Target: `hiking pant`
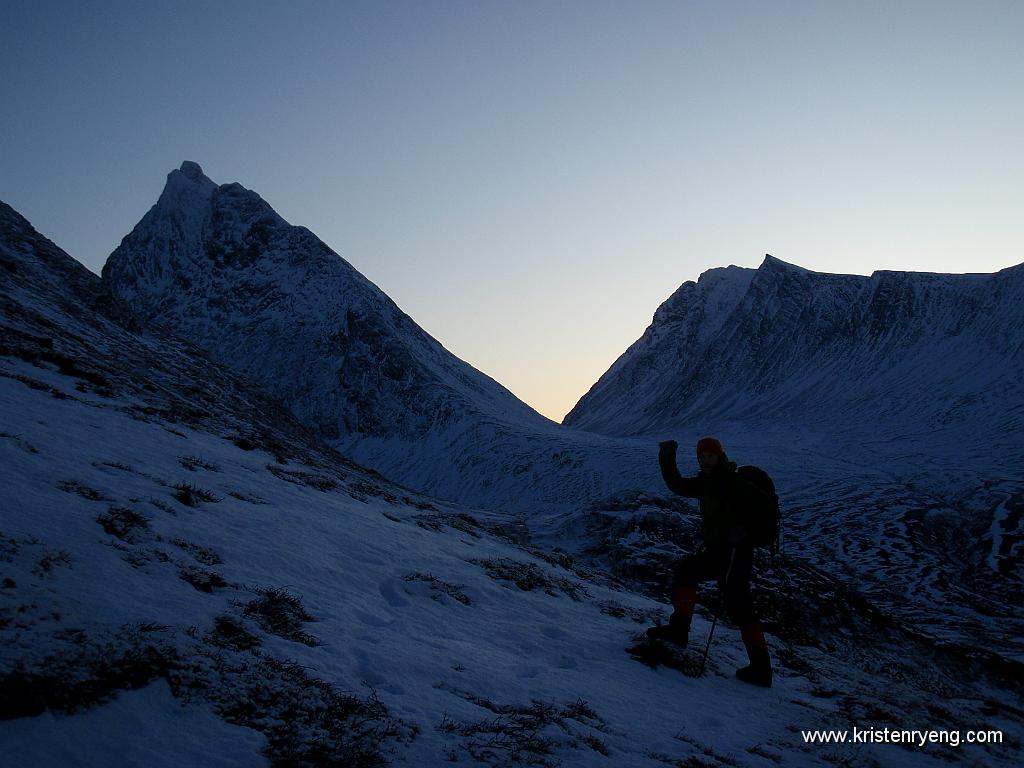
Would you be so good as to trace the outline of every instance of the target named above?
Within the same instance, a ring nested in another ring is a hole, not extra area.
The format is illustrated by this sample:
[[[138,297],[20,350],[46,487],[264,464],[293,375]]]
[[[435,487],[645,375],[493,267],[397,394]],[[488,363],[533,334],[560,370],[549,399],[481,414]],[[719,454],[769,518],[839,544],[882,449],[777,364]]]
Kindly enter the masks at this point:
[[[734,547],[726,543],[706,547],[680,561],[675,571],[673,583],[673,601],[677,608],[688,612],[692,616],[692,604],[696,599],[696,588],[700,582],[716,579],[724,593],[726,607],[729,617],[737,626],[744,628],[756,622],[750,590],[750,584],[753,562],[753,547],[748,544]]]

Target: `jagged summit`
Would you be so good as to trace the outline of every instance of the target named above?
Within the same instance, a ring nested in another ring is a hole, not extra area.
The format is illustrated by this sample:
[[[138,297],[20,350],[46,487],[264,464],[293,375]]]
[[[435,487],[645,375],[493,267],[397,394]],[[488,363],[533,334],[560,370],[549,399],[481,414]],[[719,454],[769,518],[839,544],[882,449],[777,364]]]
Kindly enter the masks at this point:
[[[193,161],[186,160],[181,164],[179,171],[191,180],[198,180],[206,177],[200,165]]]
[[[187,208],[190,202],[201,203],[207,201],[218,186],[204,174],[202,169],[198,164],[191,161],[184,161],[180,168],[168,173],[165,188],[159,199],[167,205],[173,205]]]
[[[788,262],[766,253],[761,265],[759,269],[767,271],[790,272],[798,274],[813,274],[812,270],[810,270],[790,262]]]

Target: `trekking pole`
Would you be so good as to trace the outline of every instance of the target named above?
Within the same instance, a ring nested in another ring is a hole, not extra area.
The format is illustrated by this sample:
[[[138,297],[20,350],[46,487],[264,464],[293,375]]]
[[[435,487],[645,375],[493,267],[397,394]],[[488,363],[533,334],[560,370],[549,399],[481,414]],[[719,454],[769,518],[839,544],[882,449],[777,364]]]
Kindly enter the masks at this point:
[[[717,615],[713,615],[713,621],[702,660],[700,668],[699,676],[703,676],[705,666],[717,621]]]
[[[699,676],[703,675],[710,648],[712,641],[714,631],[717,624],[717,614],[713,613],[713,621],[702,660],[700,669]],[[727,586],[733,565],[735,554],[735,547],[732,547],[730,558],[725,577],[725,583]]]

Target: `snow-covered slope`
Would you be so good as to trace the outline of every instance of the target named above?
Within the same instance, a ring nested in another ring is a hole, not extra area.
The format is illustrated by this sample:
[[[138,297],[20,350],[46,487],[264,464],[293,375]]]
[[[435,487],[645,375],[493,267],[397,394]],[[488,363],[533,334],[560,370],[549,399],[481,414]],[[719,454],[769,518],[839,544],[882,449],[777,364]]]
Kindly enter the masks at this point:
[[[851,425],[887,432],[917,431],[980,419],[995,431],[1019,430],[1024,424],[1024,307],[1024,264],[989,276],[878,272],[869,277],[813,273],[768,256],[758,270],[732,267],[707,271],[696,283],[685,282],[658,310],[651,325],[566,416],[564,424],[605,434],[636,435],[683,425],[741,423],[753,427],[781,422],[833,431]]]
[[[0,705],[0,756],[15,765],[396,765],[751,766],[1018,764],[1023,734],[1020,692],[1004,668],[923,639],[809,565],[790,568],[782,591],[801,618],[770,615],[778,681],[772,690],[752,690],[731,677],[742,660],[735,630],[718,625],[705,676],[692,679],[669,669],[648,670],[622,652],[632,635],[664,607],[583,563],[518,546],[494,515],[426,500],[348,462],[247,383],[185,342],[135,326],[92,276],[0,203],[0,404],[4,418],[0,442]],[[693,536],[684,506],[635,497],[593,515],[580,543],[602,537],[633,570],[653,555],[654,529],[630,526],[659,518],[683,523],[682,537]],[[993,745],[810,744],[800,731],[850,727],[1001,730],[1004,742]],[[706,638],[711,623],[701,615],[693,633]],[[661,556],[676,553],[663,540]]]
[[[333,438],[353,433],[369,436],[421,437],[433,428],[454,423],[471,413],[541,425],[547,421],[492,380],[453,356],[421,329],[384,294],[307,229],[289,225],[255,193],[235,184],[216,186],[195,163],[187,162],[170,174],[159,200],[113,253],[102,271],[107,284],[142,317],[156,321],[197,342],[275,395],[282,397],[305,422],[317,424],[324,435]]]

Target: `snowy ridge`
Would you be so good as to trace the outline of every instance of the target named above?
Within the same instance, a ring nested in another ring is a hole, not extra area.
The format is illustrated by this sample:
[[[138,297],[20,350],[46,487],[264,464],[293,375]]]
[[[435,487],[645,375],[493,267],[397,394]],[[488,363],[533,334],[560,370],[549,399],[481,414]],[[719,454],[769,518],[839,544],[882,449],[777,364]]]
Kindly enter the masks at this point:
[[[749,281],[735,281],[730,301],[721,302],[716,269],[683,286],[658,311],[649,329],[609,370],[567,416],[564,424],[605,434],[643,434],[694,423],[741,423],[754,426],[781,422],[830,428],[843,423],[882,428],[930,427],[968,418],[999,419],[1003,427],[1024,425],[1024,387],[1016,373],[1024,366],[1024,264],[992,275],[951,275],[881,272],[865,277],[813,273],[769,256],[757,271],[740,270]]]
[[[1024,730],[1018,668],[935,644],[894,622],[812,566],[796,563],[786,571],[778,602],[768,619],[778,672],[774,689],[752,691],[733,679],[731,670],[743,663],[735,630],[719,624],[705,676],[692,679],[666,667],[650,671],[623,653],[633,634],[665,611],[664,605],[574,558],[519,546],[500,516],[425,499],[347,461],[233,372],[153,327],[142,333],[111,304],[98,280],[0,203],[0,406],[0,479],[6,490],[0,525],[0,752],[16,764],[106,766],[135,760],[151,765],[509,765],[638,766],[706,765],[965,764],[1017,765]],[[686,504],[633,496],[588,517],[581,545],[601,535],[634,572],[657,556],[670,563],[693,532]],[[881,727],[956,727],[1003,730],[1004,744],[913,747],[879,744],[823,747],[803,741],[799,731],[866,724]],[[679,540],[658,539],[652,521],[678,528]],[[707,637],[710,615],[695,620],[694,635]]]

